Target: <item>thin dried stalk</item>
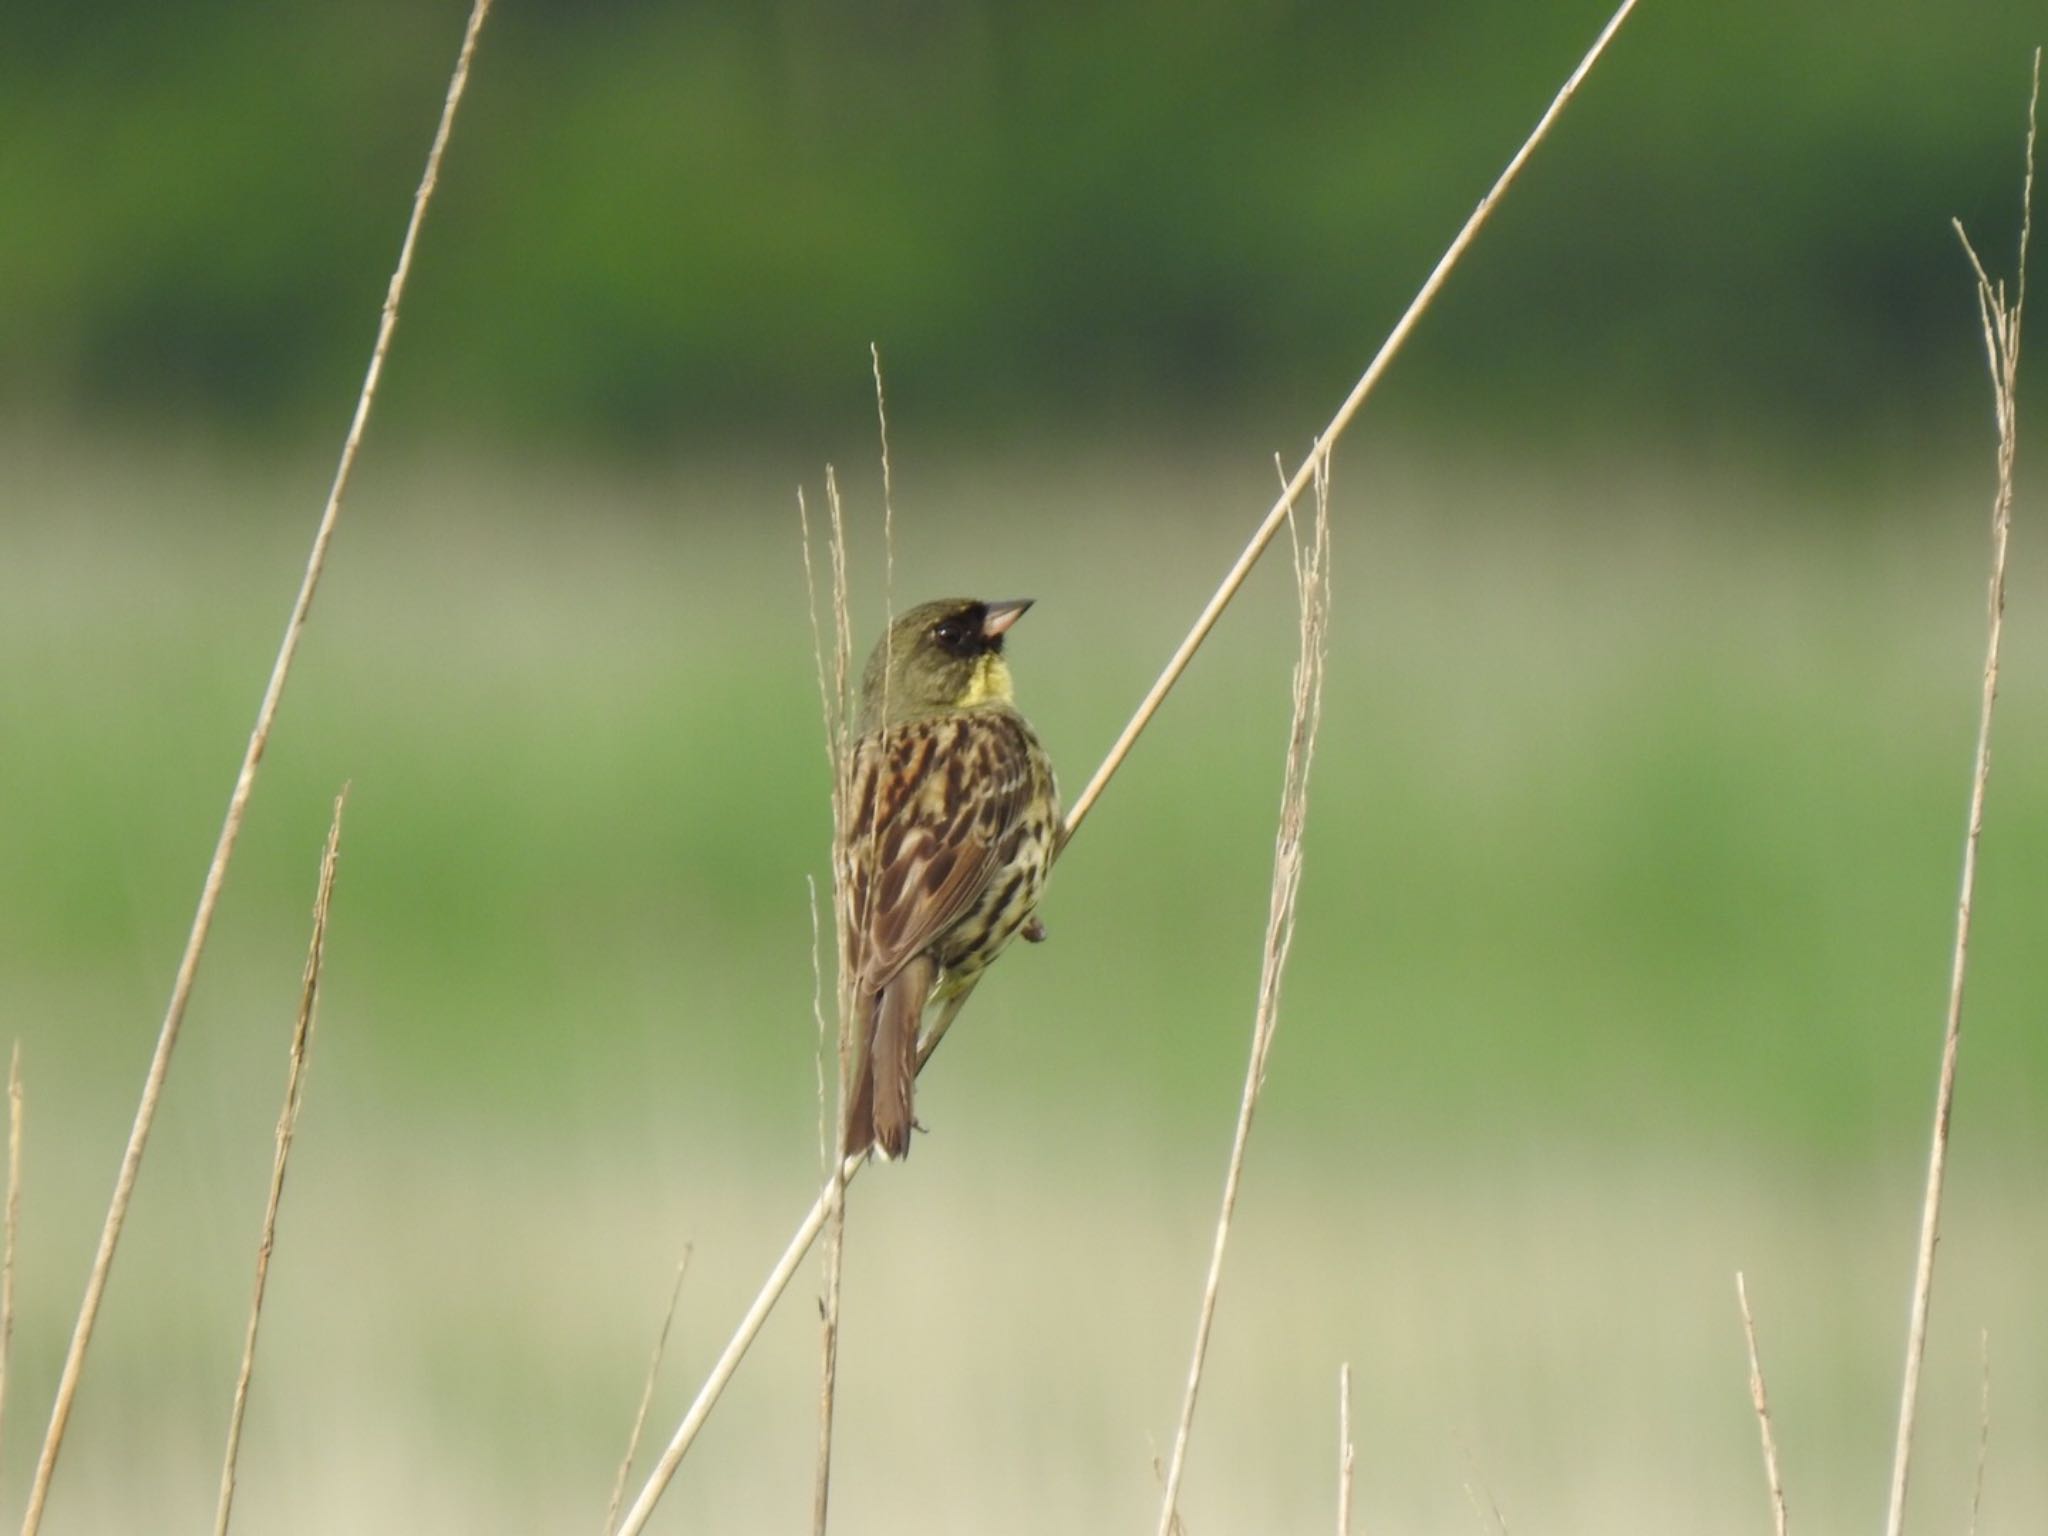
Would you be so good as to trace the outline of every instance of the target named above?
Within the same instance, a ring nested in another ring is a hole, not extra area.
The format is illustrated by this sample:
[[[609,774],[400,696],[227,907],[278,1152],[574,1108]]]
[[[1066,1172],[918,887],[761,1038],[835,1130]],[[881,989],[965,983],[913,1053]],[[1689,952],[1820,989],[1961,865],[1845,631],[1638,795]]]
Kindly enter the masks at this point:
[[[12,1047],[8,1085],[9,1120],[8,1133],[8,1164],[4,1227],[4,1256],[0,1256],[0,1424],[4,1424],[4,1410],[15,1313],[15,1267],[18,1243],[22,1163],[22,1140],[24,1099],[21,1076],[21,1047],[18,1038]]]
[[[884,535],[884,631],[885,641],[894,618],[893,597],[893,477],[888,432],[885,391],[878,344],[871,343],[871,360],[875,391],[883,491]]]
[[[814,1487],[813,1528],[822,1536],[827,1518],[836,1387],[837,1351],[844,1237],[844,1182],[831,1177],[833,1200],[823,1260],[823,1295],[820,1302],[821,1349],[819,1439]],[[822,972],[818,951],[820,937],[813,884],[811,902],[814,982],[813,1009],[818,1031],[818,1067],[820,1164],[830,1172],[831,1151],[844,1137],[845,1093],[843,1087],[837,1099],[839,1109],[836,1121],[828,1116],[823,1065],[826,1035],[822,999]]]
[[[1773,1513],[1775,1536],[1786,1536],[1787,1526],[1786,1503],[1752,1315],[1743,1274],[1738,1270],[1736,1277],[1737,1294],[1743,1324],[1749,1364],[1749,1387],[1753,1408],[1758,1418],[1766,1477]]]
[[[827,1034],[822,1001],[823,982],[820,949],[822,937],[818,915],[816,884],[812,876],[806,875],[808,909],[811,922],[811,957],[813,976],[812,1008],[816,1030],[815,1067],[820,1176],[829,1176],[830,1166],[829,1139],[832,1133],[832,1101],[826,1085],[824,1067]]]
[[[833,777],[832,807],[835,851],[848,816],[852,782],[857,703],[844,508],[833,466],[827,465],[825,477],[829,515],[833,628],[833,695],[823,706]],[[855,1051],[851,973],[846,964],[852,915],[846,865],[835,855],[833,862],[835,933],[837,944],[841,1116],[850,1090]]]
[[[818,1448],[815,1467],[812,1524],[814,1536],[824,1536],[828,1521],[831,1464],[836,1402],[836,1378],[842,1262],[844,1249],[844,1183],[838,1183],[839,1198],[835,1200],[826,1243],[824,1263],[824,1295],[820,1305],[821,1350]]]
[[[1061,854],[1204,641],[1307,490],[1360,409],[1485,222],[1633,9],[1636,0],[1624,0],[1440,259],[1318,439],[1314,451],[1287,483],[1089,781],[1068,811],[1054,856]],[[966,1005],[979,981],[978,977],[952,999],[921,1040],[919,1070]]]
[[[1488,1525],[1502,1536],[1508,1536],[1509,1528],[1502,1511],[1490,1488],[1482,1480],[1478,1482],[1468,1481],[1462,1486],[1476,1518],[1484,1525]]]
[[[797,1228],[712,1369],[620,1525],[617,1536],[638,1536],[695,1438],[839,1202],[847,1184],[867,1158],[863,1152],[835,1164],[832,1175]],[[820,666],[821,690],[828,716],[836,719],[834,700],[844,699],[850,666],[850,631],[841,602],[835,614],[835,663],[832,687],[823,687],[824,668]],[[843,539],[833,538],[834,593],[845,591]],[[836,891],[842,884],[835,859],[835,904],[843,906],[844,896]],[[840,795],[844,782],[835,765],[834,793]],[[808,526],[806,521],[806,569],[809,574]],[[835,531],[838,525],[836,493],[833,499]],[[842,1104],[845,1096],[845,1068],[842,1063]],[[836,492],[836,485],[828,476],[828,486]]]
[[[640,1398],[624,1455],[618,1469],[608,1502],[603,1531],[608,1534],[614,1530],[633,1463],[637,1456],[662,1361],[693,1250],[691,1245],[686,1245],[676,1272],[662,1323],[652,1350]]]
[[[825,660],[825,648],[818,611],[818,604],[807,503],[803,488],[797,490],[802,559],[806,589],[808,615],[812,633],[814,659],[821,710],[827,722],[825,747],[827,762],[833,773],[833,792],[838,790],[839,695]]]
[[[1150,1461],[1155,1483],[1163,1490],[1165,1486],[1165,1467],[1154,1445]],[[1185,1525],[1177,1511],[1173,1518],[1173,1525],[1171,1536],[1186,1536]]]
[[[1990,1426],[1990,1401],[1991,1379],[1987,1329],[1980,1331],[1980,1348],[1981,1370],[1979,1438],[1973,1480],[1969,1536],[1977,1536],[1987,1461]]]
[[[1317,441],[1315,450],[1290,480],[1092,778],[1068,812],[1064,838],[1072,836],[1191,659],[1328,458],[1346,429],[1438,294],[1448,276],[1633,9],[1636,0],[1623,1],[1510,162],[1464,224]]]
[[[1307,793],[1321,711],[1329,596],[1327,578],[1329,539],[1327,456],[1314,454],[1316,507],[1312,538],[1295,552],[1295,572],[1300,605],[1299,647],[1293,681],[1293,706],[1261,970],[1249,1058],[1198,1317],[1189,1369],[1157,1527],[1160,1536],[1171,1536],[1195,1408],[1218,1297],[1222,1269],[1251,1130],[1277,1028],[1283,980],[1294,934],[1296,903],[1301,875]]]
[[[1351,1368],[1347,1361],[1340,1367],[1339,1386],[1339,1453],[1337,1518],[1338,1536],[1351,1536],[1355,1466],[1355,1452],[1351,1430]]]
[[[804,527],[806,579],[827,746],[833,769],[833,848],[843,846],[854,762],[851,628],[844,513],[834,471],[828,465],[826,479],[831,516],[830,537],[835,646],[834,688],[824,689],[825,665],[810,556],[807,518]],[[824,1536],[828,1520],[845,1222],[845,1179],[834,1170],[829,1149],[821,1146],[831,1197],[823,1262],[823,1295],[820,1302],[821,1349],[818,1444],[814,1482],[813,1523],[814,1536]],[[834,1147],[843,1144],[861,1028],[850,969],[852,916],[844,864],[835,854],[833,875],[839,987],[839,1091]],[[889,444],[885,391],[878,346],[871,344],[883,489],[884,609],[883,646],[890,644],[893,621],[893,474]],[[814,1008],[822,1041],[824,1022],[817,996],[816,924],[814,911]],[[887,715],[886,688],[891,669],[885,664],[883,714]],[[821,1096],[821,1139],[825,1119]]]
[[[274,1157],[257,1250],[251,1305],[232,1403],[216,1513],[215,1536],[227,1536],[235,1490],[239,1450],[285,1178],[303,1099],[305,1073],[315,1018],[343,814],[348,792],[346,785],[336,799],[320,866],[310,942],[288,1057],[288,1071],[283,1103],[276,1129]]]
[[[1990,763],[1991,736],[1997,693],[2017,440],[2016,393],[2030,228],[2041,55],[2036,49],[2029,106],[2017,279],[2009,306],[2004,283],[1991,281],[1958,220],[1954,225],[1973,269],[1992,388],[1998,440],[1986,654],[1952,957],[1950,987],[1913,1286],[1890,1491],[1887,1536],[1902,1536],[1920,1377],[1924,1355],[1953,1105],[1974,890]]]
[[[837,1191],[830,1185],[819,1194],[742,1319],[619,1528],[618,1536],[638,1536],[685,1454],[825,1224]],[[843,1160],[839,1184],[851,1179],[866,1157],[864,1153]]]
[[[1634,7],[1635,0],[1624,0],[1489,192],[1446,251],[1317,443],[1316,456],[1326,459],[1471,242]],[[838,1190],[827,1186],[804,1217],[743,1318],[627,1518],[621,1536],[638,1532],[818,1233]],[[1260,526],[1069,813],[1059,847],[1064,848],[1240,586],[1314,476],[1316,461],[1304,464]],[[920,1040],[919,1067],[923,1068],[973,992],[971,984],[952,1000]],[[835,1171],[833,1182],[850,1181],[867,1158],[862,1154],[844,1160]]]
[[[845,1230],[845,1185],[834,1151],[844,1142],[857,1045],[853,980],[850,969],[852,914],[844,861],[836,854],[845,839],[853,765],[852,631],[843,506],[834,471],[828,466],[826,476],[830,522],[834,635],[833,689],[821,697],[821,711],[832,769],[833,875],[838,1007],[838,1076],[837,1113],[829,1147],[820,1147],[828,1170],[828,1208],[820,1306],[819,1428],[814,1477],[813,1524],[814,1536],[823,1536],[828,1521]],[[893,563],[893,536],[886,423],[878,351],[873,351],[885,489],[884,546]],[[806,580],[812,603],[814,658],[822,684],[826,669],[817,616],[806,527]],[[818,1004],[814,920],[814,1008],[822,1042],[824,1019]]]
[[[60,1377],[25,1511],[22,1536],[38,1531],[139,1169],[247,805],[322,572],[389,349],[424,216],[436,186],[443,157],[490,0],[475,0],[383,305],[371,357],[303,576],[231,795],[150,1064]]]
[[[807,600],[827,762],[831,777],[831,805],[836,849],[850,791],[853,716],[850,608],[842,505],[833,471],[827,466],[832,627],[831,661],[828,665],[812,553],[812,538],[805,495],[800,487],[797,495]],[[832,862],[833,897],[839,992],[839,1121],[831,1146],[843,1139],[843,1120],[852,1067],[851,1030],[847,1022],[851,999],[844,961],[850,917],[844,866],[836,857]],[[825,1025],[819,993],[822,987],[814,893],[813,898],[814,1016],[822,1042]],[[831,1150],[820,1144],[821,1167],[829,1179],[837,1168]],[[821,1121],[824,1113],[820,1067]]]

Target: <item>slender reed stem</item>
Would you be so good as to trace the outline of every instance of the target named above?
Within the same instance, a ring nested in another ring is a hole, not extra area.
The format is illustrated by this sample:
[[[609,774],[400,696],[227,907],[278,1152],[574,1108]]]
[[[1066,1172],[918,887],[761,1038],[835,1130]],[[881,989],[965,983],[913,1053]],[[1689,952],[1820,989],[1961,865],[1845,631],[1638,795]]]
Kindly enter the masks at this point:
[[[837,987],[837,1091],[828,1134],[822,1055],[825,1034],[818,924],[813,897],[813,1009],[819,1035],[820,1155],[826,1171],[827,1221],[820,1304],[819,1426],[814,1476],[813,1532],[822,1536],[827,1527],[834,1428],[845,1225],[845,1182],[835,1150],[844,1142],[856,1050],[854,1001],[848,965],[851,919],[845,861],[837,856],[847,825],[853,754],[852,635],[844,512],[834,472],[826,467],[834,657],[828,673],[811,552],[808,517],[801,489],[798,497],[807,597],[827,756],[831,769],[834,923]],[[884,588],[893,580],[893,520],[886,418],[878,350],[872,348],[884,481],[884,546],[891,564]]]
[[[1636,0],[1624,0],[1513,157],[1464,224],[1316,442],[1315,448],[1289,481],[1100,766],[1069,811],[1063,838],[1072,836],[1269,544],[1326,463],[1336,444],[1436,297],[1462,256],[1633,9]]]
[[[840,1298],[845,1235],[845,1181],[834,1179],[824,1259],[823,1290],[820,1306],[820,1372],[818,1438],[814,1478],[812,1525],[814,1536],[825,1536],[828,1522],[833,1436],[835,1420]]]
[[[1954,1099],[1972,909],[1990,763],[1991,736],[1997,693],[2017,440],[2016,391],[2030,226],[2041,53],[2036,49],[2029,106],[2017,279],[2009,307],[2003,282],[1992,282],[1958,221],[1955,227],[1973,269],[1994,399],[1998,438],[1986,652],[1952,956],[1950,985],[1916,1260],[1890,1489],[1886,1536],[1902,1536],[1919,1384],[1925,1348]]]
[[[1351,1421],[1351,1369],[1348,1362],[1340,1366],[1339,1387],[1339,1438],[1337,1525],[1337,1536],[1351,1536],[1355,1469],[1355,1448],[1352,1440]]]
[[[1988,1341],[1988,1329],[1980,1330],[1980,1415],[1978,1445],[1973,1476],[1969,1536],[1977,1536],[1987,1462],[1990,1427],[1990,1404],[1991,1376]]]
[[[686,1245],[676,1271],[664,1317],[651,1353],[641,1395],[626,1447],[610,1493],[603,1529],[607,1536],[614,1530],[633,1463],[637,1457],[663,1358],[692,1254],[692,1246]]]
[[[1743,1274],[1738,1270],[1736,1277],[1737,1296],[1744,1330],[1749,1366],[1749,1387],[1753,1409],[1758,1419],[1767,1484],[1772,1506],[1775,1536],[1787,1536],[1787,1511],[1774,1434],[1752,1315]]]
[[[819,1436],[814,1481],[813,1536],[823,1536],[827,1523],[836,1396],[836,1379],[845,1214],[845,1182],[830,1161],[845,1135],[847,1080],[847,1030],[842,1026],[836,1115],[828,1117],[825,1106],[823,1060],[825,1029],[821,995],[822,982],[817,950],[819,939],[814,895],[812,906],[813,930],[814,1006],[819,1032],[820,1154],[828,1166],[829,1215],[823,1261],[823,1292],[820,1303],[821,1353],[820,1365]]]
[[[893,474],[889,443],[884,382],[878,344],[871,343],[871,361],[874,380],[883,492],[884,532],[884,633],[886,636],[894,619],[893,596]]]
[[[257,1249],[251,1305],[233,1397],[216,1512],[215,1536],[227,1536],[235,1490],[239,1451],[286,1172],[303,1099],[305,1071],[314,1025],[343,814],[348,792],[346,786],[336,798],[320,867],[310,942],[288,1058],[287,1083],[275,1137],[274,1159]]]
[[[1464,1485],[1464,1490],[1477,1522],[1499,1533],[1499,1536],[1509,1536],[1509,1528],[1498,1501],[1485,1481],[1475,1472],[1475,1480],[1468,1480]]]
[[[1248,1063],[1198,1315],[1188,1374],[1157,1525],[1158,1536],[1171,1536],[1196,1404],[1218,1299],[1222,1270],[1252,1126],[1278,1024],[1282,985],[1293,936],[1302,862],[1307,793],[1321,711],[1328,604],[1327,562],[1329,537],[1327,470],[1319,468],[1315,476],[1316,510],[1313,535],[1306,549],[1297,549],[1295,564],[1300,607],[1300,641],[1294,674],[1292,711],[1266,930]]]
[[[638,1536],[685,1454],[773,1309],[786,1290],[827,1219],[836,1192],[829,1184],[814,1201],[714,1366],[618,1530],[618,1536]],[[844,1178],[850,1180],[867,1155],[863,1153],[844,1160]]]
[[[38,1531],[137,1176],[229,865],[261,761],[322,572],[388,352],[423,219],[434,190],[456,111],[466,86],[477,39],[492,0],[475,0],[383,306],[372,354],[303,576],[231,795],[155,1047],[61,1373],[25,1511],[21,1536],[33,1536]]]

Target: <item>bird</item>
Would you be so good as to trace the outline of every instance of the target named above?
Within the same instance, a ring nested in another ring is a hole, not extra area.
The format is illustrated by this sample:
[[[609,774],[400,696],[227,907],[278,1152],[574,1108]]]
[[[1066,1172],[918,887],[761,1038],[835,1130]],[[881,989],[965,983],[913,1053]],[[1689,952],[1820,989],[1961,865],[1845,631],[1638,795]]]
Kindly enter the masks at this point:
[[[1020,933],[1034,943],[1045,935],[1035,914],[1062,825],[1056,777],[1046,749],[1015,704],[1004,638],[1033,602],[948,599],[920,604],[896,617],[866,662],[860,690],[844,807],[834,855],[847,910],[845,956],[860,1052],[844,1115],[846,1156],[873,1150],[883,1161],[906,1158],[910,1146],[919,1031],[928,1005],[958,996]]]

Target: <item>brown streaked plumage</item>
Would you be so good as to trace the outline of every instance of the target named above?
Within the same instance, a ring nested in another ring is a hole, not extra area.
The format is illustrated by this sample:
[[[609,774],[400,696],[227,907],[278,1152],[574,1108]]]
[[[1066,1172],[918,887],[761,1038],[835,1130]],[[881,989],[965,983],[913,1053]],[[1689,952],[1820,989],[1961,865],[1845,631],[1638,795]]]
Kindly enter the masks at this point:
[[[924,1010],[934,998],[950,997],[974,979],[1020,931],[1033,941],[1044,936],[1034,916],[1060,823],[1056,782],[1047,754],[1014,704],[1002,641],[1030,601],[998,603],[956,599],[924,604],[899,616],[871,656],[864,674],[846,822],[837,852],[849,900],[848,969],[863,1040],[847,1108],[845,1149],[850,1155],[873,1146],[883,1159],[907,1156],[912,1128],[917,1043]]]

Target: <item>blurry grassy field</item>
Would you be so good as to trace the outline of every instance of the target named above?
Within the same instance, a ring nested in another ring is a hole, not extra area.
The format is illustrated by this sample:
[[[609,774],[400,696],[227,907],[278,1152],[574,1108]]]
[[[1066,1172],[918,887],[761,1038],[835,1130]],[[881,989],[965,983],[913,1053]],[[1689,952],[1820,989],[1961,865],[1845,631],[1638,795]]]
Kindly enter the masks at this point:
[[[1491,1492],[1514,1530],[1699,1532],[1765,1528],[1731,1272],[1750,1271],[1796,1518],[1843,1526],[1879,1510],[1942,1002],[1981,644],[1986,459],[1845,486],[1727,465],[1501,463],[1372,446],[1339,462],[1331,699],[1312,803],[1300,933],[1185,1502],[1195,1533],[1327,1527],[1338,1360],[1358,1371],[1361,1510],[1375,1532],[1482,1529],[1462,1485]],[[245,1453],[243,1530],[593,1529],[676,1252],[698,1245],[660,1420],[675,1414],[814,1187],[817,1117],[805,876],[820,873],[828,818],[792,491],[817,465],[488,466],[370,457],[256,796],[46,1530],[121,1531],[196,1523],[209,1504],[319,846],[332,793],[353,780],[319,1044]],[[927,1079],[919,1158],[858,1187],[851,1240],[837,1529],[1106,1530],[1143,1522],[1180,1379],[1253,998],[1286,714],[1292,595],[1279,565],[1258,577],[1060,867],[1044,912],[1054,942],[1006,960]],[[23,1037],[31,1102],[22,1315],[0,1472],[17,1498],[134,1094],[327,473],[319,458],[268,463],[55,438],[1,455],[0,1015]],[[2044,985],[2048,980],[2048,565],[2021,527],[1917,1507],[1928,1529],[1963,1529],[1976,1442],[1977,1329],[1989,1328],[1995,1385],[1984,1530],[2036,1529],[2048,1515],[2048,1366]],[[897,593],[1037,596],[1014,653],[1024,700],[1075,791],[1271,496],[1271,467],[1176,449],[1137,462],[1057,442],[936,462],[899,440]],[[789,1530],[808,1509],[814,1330],[797,1296],[680,1478],[660,1529]],[[880,617],[876,479],[864,456],[848,478],[866,558],[864,646]]]

